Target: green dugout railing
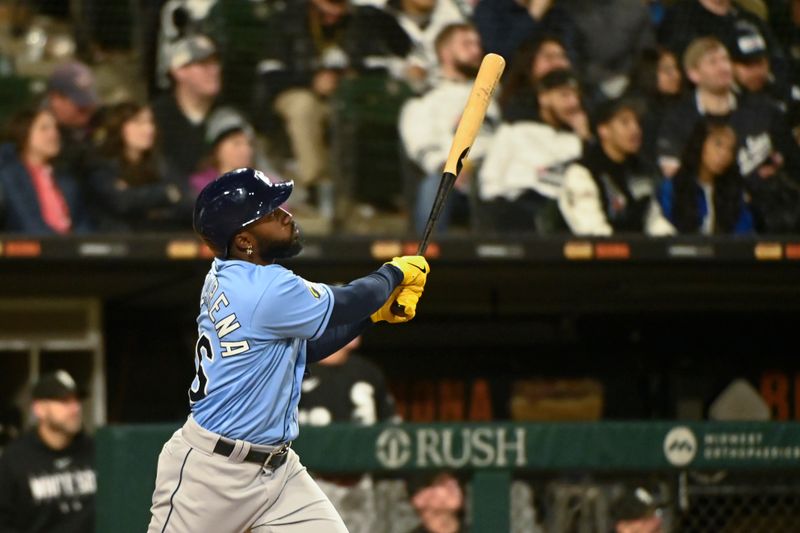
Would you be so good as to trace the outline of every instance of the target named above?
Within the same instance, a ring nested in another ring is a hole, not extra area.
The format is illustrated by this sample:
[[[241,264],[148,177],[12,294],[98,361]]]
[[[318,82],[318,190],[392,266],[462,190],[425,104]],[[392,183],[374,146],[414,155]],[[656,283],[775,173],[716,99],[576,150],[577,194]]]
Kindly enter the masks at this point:
[[[466,470],[472,473],[472,511],[474,531],[507,531],[509,523],[509,485],[515,472],[538,472],[564,470],[631,472],[663,471],[684,469],[707,470],[749,470],[800,469],[800,423],[691,423],[669,422],[602,422],[598,423],[539,423],[535,424],[491,423],[378,425],[369,427],[346,425],[301,428],[301,437],[292,445],[308,469],[322,473],[397,472],[437,469]],[[105,426],[97,432],[98,500],[97,532],[143,532],[146,528],[159,451],[178,425]]]

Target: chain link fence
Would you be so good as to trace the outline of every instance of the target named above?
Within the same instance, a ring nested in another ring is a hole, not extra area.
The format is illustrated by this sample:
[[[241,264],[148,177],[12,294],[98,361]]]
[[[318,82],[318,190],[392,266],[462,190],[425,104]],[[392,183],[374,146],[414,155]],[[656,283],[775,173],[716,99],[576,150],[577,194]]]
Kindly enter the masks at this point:
[[[640,476],[620,474],[593,476],[563,474],[515,479],[510,488],[511,533],[613,533],[619,519],[629,520],[640,510],[659,519],[661,533],[796,533],[800,528],[800,470],[775,474],[759,471],[730,473],[726,471],[712,472],[691,471]],[[352,533],[405,533],[418,525],[418,520],[411,506],[403,479],[385,480],[363,481],[348,488],[325,482],[320,484],[339,510]],[[470,519],[469,501],[470,485],[467,481],[465,488],[467,507],[463,513],[468,524]],[[642,501],[639,507],[630,503],[637,500],[636,493],[649,495],[650,501]]]

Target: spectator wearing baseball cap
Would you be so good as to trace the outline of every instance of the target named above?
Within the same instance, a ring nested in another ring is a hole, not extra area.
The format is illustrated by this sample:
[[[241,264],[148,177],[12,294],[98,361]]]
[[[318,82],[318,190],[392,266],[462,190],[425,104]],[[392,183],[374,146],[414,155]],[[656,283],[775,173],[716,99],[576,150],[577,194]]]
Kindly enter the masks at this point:
[[[733,0],[687,0],[680,2],[672,2],[658,31],[659,42],[674,51],[680,58],[694,40],[701,37],[713,37],[721,41],[729,51],[733,51],[743,30],[760,36],[767,50],[773,68],[780,72],[786,72],[787,66],[783,52],[774,35],[767,24],[755,14],[738,6]]]
[[[81,392],[71,375],[63,369],[41,377],[32,388],[32,409],[36,422],[35,427],[10,444],[0,459],[0,531],[64,533],[90,533],[94,531],[94,502],[96,490],[96,475],[94,465],[94,441],[82,432]]]
[[[206,141],[211,151],[200,166],[201,170],[191,175],[188,182],[195,196],[209,183],[224,173],[235,169],[254,166],[254,131],[252,127],[239,112],[230,107],[219,107],[209,117],[206,130]]]
[[[206,129],[208,118],[216,106],[221,87],[221,72],[216,45],[205,35],[193,35],[177,41],[171,45],[168,64],[170,77],[172,81],[172,90],[153,101],[152,108],[160,136],[161,148],[165,161],[165,171],[168,179],[186,186],[190,175],[196,171],[202,158],[207,154]]]
[[[740,91],[753,95],[762,95],[771,100],[784,111],[791,97],[787,88],[779,86],[772,72],[771,63],[766,41],[761,34],[746,27],[737,32],[736,39],[731,48],[731,55],[734,77],[737,87]]]
[[[51,74],[47,83],[47,89],[49,100],[49,106],[56,116],[60,124],[70,127],[84,127],[88,125],[92,114],[99,104],[99,99],[96,91],[94,77],[88,66],[76,61],[58,65]]]
[[[787,169],[798,168],[796,147],[789,146],[791,137],[786,126],[786,118],[776,105],[761,95],[743,94],[734,92],[733,66],[729,51],[721,41],[713,37],[701,37],[691,43],[684,54],[683,63],[688,78],[695,86],[695,91],[674,106],[665,116],[660,128],[656,148],[659,166],[666,176],[672,176],[676,172],[687,141],[695,125],[702,119],[709,119],[729,124],[735,132],[738,144],[736,156],[741,174],[744,178],[757,178],[765,164],[770,164],[775,154],[779,154]]]
[[[613,533],[662,533],[664,529],[661,507],[665,504],[644,487],[637,487],[633,489],[629,489],[612,501],[609,511],[613,524]]]
[[[588,148],[580,161],[569,166],[565,174],[564,183],[559,199],[559,208],[572,233],[578,235],[600,235],[605,236],[620,233],[643,233],[646,218],[659,219],[648,223],[652,229],[652,234],[671,234],[675,231],[662,215],[654,198],[655,187],[659,176],[655,166],[638,155],[643,141],[638,108],[630,99],[615,99],[598,104],[594,118],[598,142]]]
[[[88,170],[88,157],[91,146],[92,120],[100,103],[95,84],[95,79],[91,70],[86,64],[76,61],[70,61],[57,66],[48,78],[45,105],[55,116],[61,136],[62,145],[57,164],[81,182]]]

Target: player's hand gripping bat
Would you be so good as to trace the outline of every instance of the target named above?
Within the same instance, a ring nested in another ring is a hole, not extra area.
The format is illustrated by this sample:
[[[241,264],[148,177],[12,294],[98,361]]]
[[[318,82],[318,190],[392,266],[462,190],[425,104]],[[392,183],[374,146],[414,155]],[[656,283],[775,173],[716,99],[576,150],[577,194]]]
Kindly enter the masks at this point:
[[[454,184],[463,164],[463,160],[467,155],[479,131],[483,121],[493,93],[498,83],[505,66],[505,60],[499,55],[491,53],[485,56],[482,62],[463,113],[456,130],[444,168],[444,172],[421,240],[418,247],[417,255],[424,255],[432,232],[440,215],[446,199]],[[397,316],[404,316],[404,308],[395,302],[390,310]]]

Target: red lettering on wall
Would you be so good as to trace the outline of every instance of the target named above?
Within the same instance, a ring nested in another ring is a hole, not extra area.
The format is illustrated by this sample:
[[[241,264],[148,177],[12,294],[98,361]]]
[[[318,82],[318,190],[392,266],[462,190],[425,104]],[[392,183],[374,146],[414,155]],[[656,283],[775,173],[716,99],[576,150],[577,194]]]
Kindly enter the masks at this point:
[[[424,380],[402,381],[393,381],[390,385],[396,404],[397,413],[404,421],[413,422],[456,421],[488,421],[493,420],[491,389],[487,379],[467,380],[448,379],[439,381]]]
[[[766,403],[771,409],[773,419],[780,420],[788,420],[790,415],[789,396],[789,380],[786,374],[778,372],[765,372],[761,378],[761,395]],[[797,383],[800,376],[794,381]],[[797,415],[797,409],[794,414]]]
[[[416,422],[431,422],[435,420],[436,414],[436,408],[435,401],[436,397],[435,390],[435,384],[431,381],[418,381],[413,383],[411,387],[410,408],[410,420]]]
[[[465,386],[463,381],[449,380],[445,380],[439,383],[439,420],[444,421],[463,421],[465,414]]]
[[[470,405],[469,420],[474,421],[488,421],[492,420],[492,407],[490,389],[488,382],[482,379],[476,379],[472,385],[472,391]]]

